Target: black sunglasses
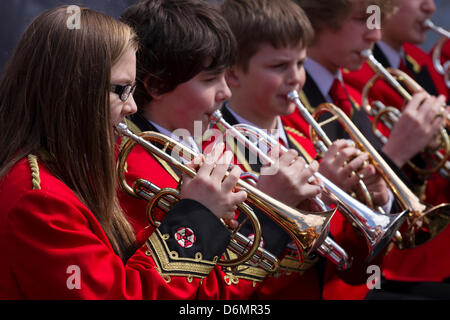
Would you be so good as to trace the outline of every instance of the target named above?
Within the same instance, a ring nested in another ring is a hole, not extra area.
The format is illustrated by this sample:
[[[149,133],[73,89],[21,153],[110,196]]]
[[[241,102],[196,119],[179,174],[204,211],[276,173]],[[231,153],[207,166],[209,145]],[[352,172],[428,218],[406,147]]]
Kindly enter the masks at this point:
[[[129,97],[129,96],[133,94],[136,88],[136,83],[132,84],[129,84],[124,86],[120,85],[111,85],[111,92],[115,93],[119,95],[121,101],[126,102]]]

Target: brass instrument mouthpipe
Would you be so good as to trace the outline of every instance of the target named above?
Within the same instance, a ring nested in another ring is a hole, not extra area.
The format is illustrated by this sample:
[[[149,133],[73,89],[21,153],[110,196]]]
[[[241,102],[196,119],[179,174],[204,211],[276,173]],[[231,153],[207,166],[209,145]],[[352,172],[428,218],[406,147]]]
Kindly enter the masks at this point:
[[[430,19],[426,19],[424,23],[425,27],[426,27],[436,32],[440,35],[448,39],[450,38],[450,32],[439,26],[436,26]]]

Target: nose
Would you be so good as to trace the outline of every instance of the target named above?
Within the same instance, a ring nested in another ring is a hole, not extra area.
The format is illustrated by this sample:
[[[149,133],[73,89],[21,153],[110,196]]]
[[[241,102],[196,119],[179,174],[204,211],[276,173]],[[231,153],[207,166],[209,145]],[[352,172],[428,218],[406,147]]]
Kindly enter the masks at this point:
[[[123,115],[125,116],[133,114],[137,112],[137,105],[132,94],[131,94],[125,103],[122,110]]]
[[[305,74],[303,65],[301,65],[295,64],[291,69],[288,75],[287,80],[287,84],[290,86],[295,87],[298,85],[303,86],[305,79]]]
[[[380,41],[382,37],[382,34],[381,29],[375,28],[373,29],[368,29],[365,35],[365,39],[370,42],[373,43]]]
[[[221,103],[224,102],[230,98],[232,94],[230,89],[227,83],[224,75],[222,75],[220,81],[218,90],[216,94],[216,101]]]
[[[424,0],[421,4],[421,10],[426,13],[430,15],[432,15],[436,10],[436,6],[434,0]]]

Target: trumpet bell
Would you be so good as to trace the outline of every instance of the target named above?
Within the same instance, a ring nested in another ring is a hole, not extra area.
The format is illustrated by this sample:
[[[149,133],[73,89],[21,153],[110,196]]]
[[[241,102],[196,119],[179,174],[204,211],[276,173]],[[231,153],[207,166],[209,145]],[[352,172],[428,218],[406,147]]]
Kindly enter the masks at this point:
[[[377,226],[372,226],[365,231],[367,231],[366,238],[369,244],[369,254],[367,260],[369,262],[373,260],[394,238],[394,242],[395,241],[398,234],[397,233],[408,217],[409,213],[409,209],[405,209],[403,212],[396,214],[391,214],[378,216],[376,218],[385,217],[384,221],[377,221]]]
[[[413,248],[421,245],[431,240],[443,231],[450,223],[450,204],[444,203],[433,207],[428,206],[423,213],[412,214],[412,218],[408,222],[408,231],[404,233],[402,242],[397,245],[400,249],[407,248]]]

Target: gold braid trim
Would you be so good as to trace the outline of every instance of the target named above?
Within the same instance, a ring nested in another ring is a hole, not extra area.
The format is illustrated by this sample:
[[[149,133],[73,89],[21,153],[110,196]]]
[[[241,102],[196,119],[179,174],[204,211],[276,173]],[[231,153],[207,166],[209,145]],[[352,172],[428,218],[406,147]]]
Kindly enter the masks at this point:
[[[301,101],[305,106],[308,110],[309,112],[313,113],[315,109],[310,103],[309,100],[303,90],[299,92],[299,97]]]
[[[263,281],[265,277],[269,274],[263,269],[259,267],[252,266],[247,263],[245,263],[236,267],[230,268],[223,268],[224,273],[225,271],[224,282],[228,285],[237,284],[239,283],[239,279],[243,279],[253,281],[253,286]],[[227,249],[223,256],[229,259],[233,259],[237,258],[237,255],[228,249]]]
[[[162,235],[158,229],[149,237],[146,243],[148,249],[146,255],[153,256],[158,272],[164,277],[170,279],[170,276],[184,276],[188,282],[192,282],[193,278],[198,278],[202,279],[207,276],[214,267],[218,258],[213,261],[204,260],[203,256],[200,252],[196,253],[195,258],[180,258],[175,251],[170,251],[166,241],[169,237],[166,235]]]
[[[284,126],[285,131],[290,134],[287,134],[288,139],[290,140],[301,153],[308,163],[310,163],[314,160],[311,156],[296,139],[291,136],[291,134],[294,134],[301,137],[305,137],[306,136],[299,131],[293,128],[288,126]]]
[[[37,158],[35,155],[31,155],[31,154],[27,156],[28,161],[31,171],[32,180],[32,184],[33,190],[40,190],[41,188],[40,182],[41,184],[39,169]]]
[[[283,273],[287,275],[292,274],[290,273],[296,272],[300,274],[301,275],[309,269],[313,267],[319,260],[319,258],[309,259],[306,260],[302,263],[300,263],[298,257],[291,255],[287,255],[281,260],[279,269],[280,273],[280,274],[277,275],[280,276],[282,272]]]
[[[408,61],[412,66],[415,73],[417,74],[421,72],[421,67],[419,63],[412,57],[410,55],[406,55],[406,58]]]

